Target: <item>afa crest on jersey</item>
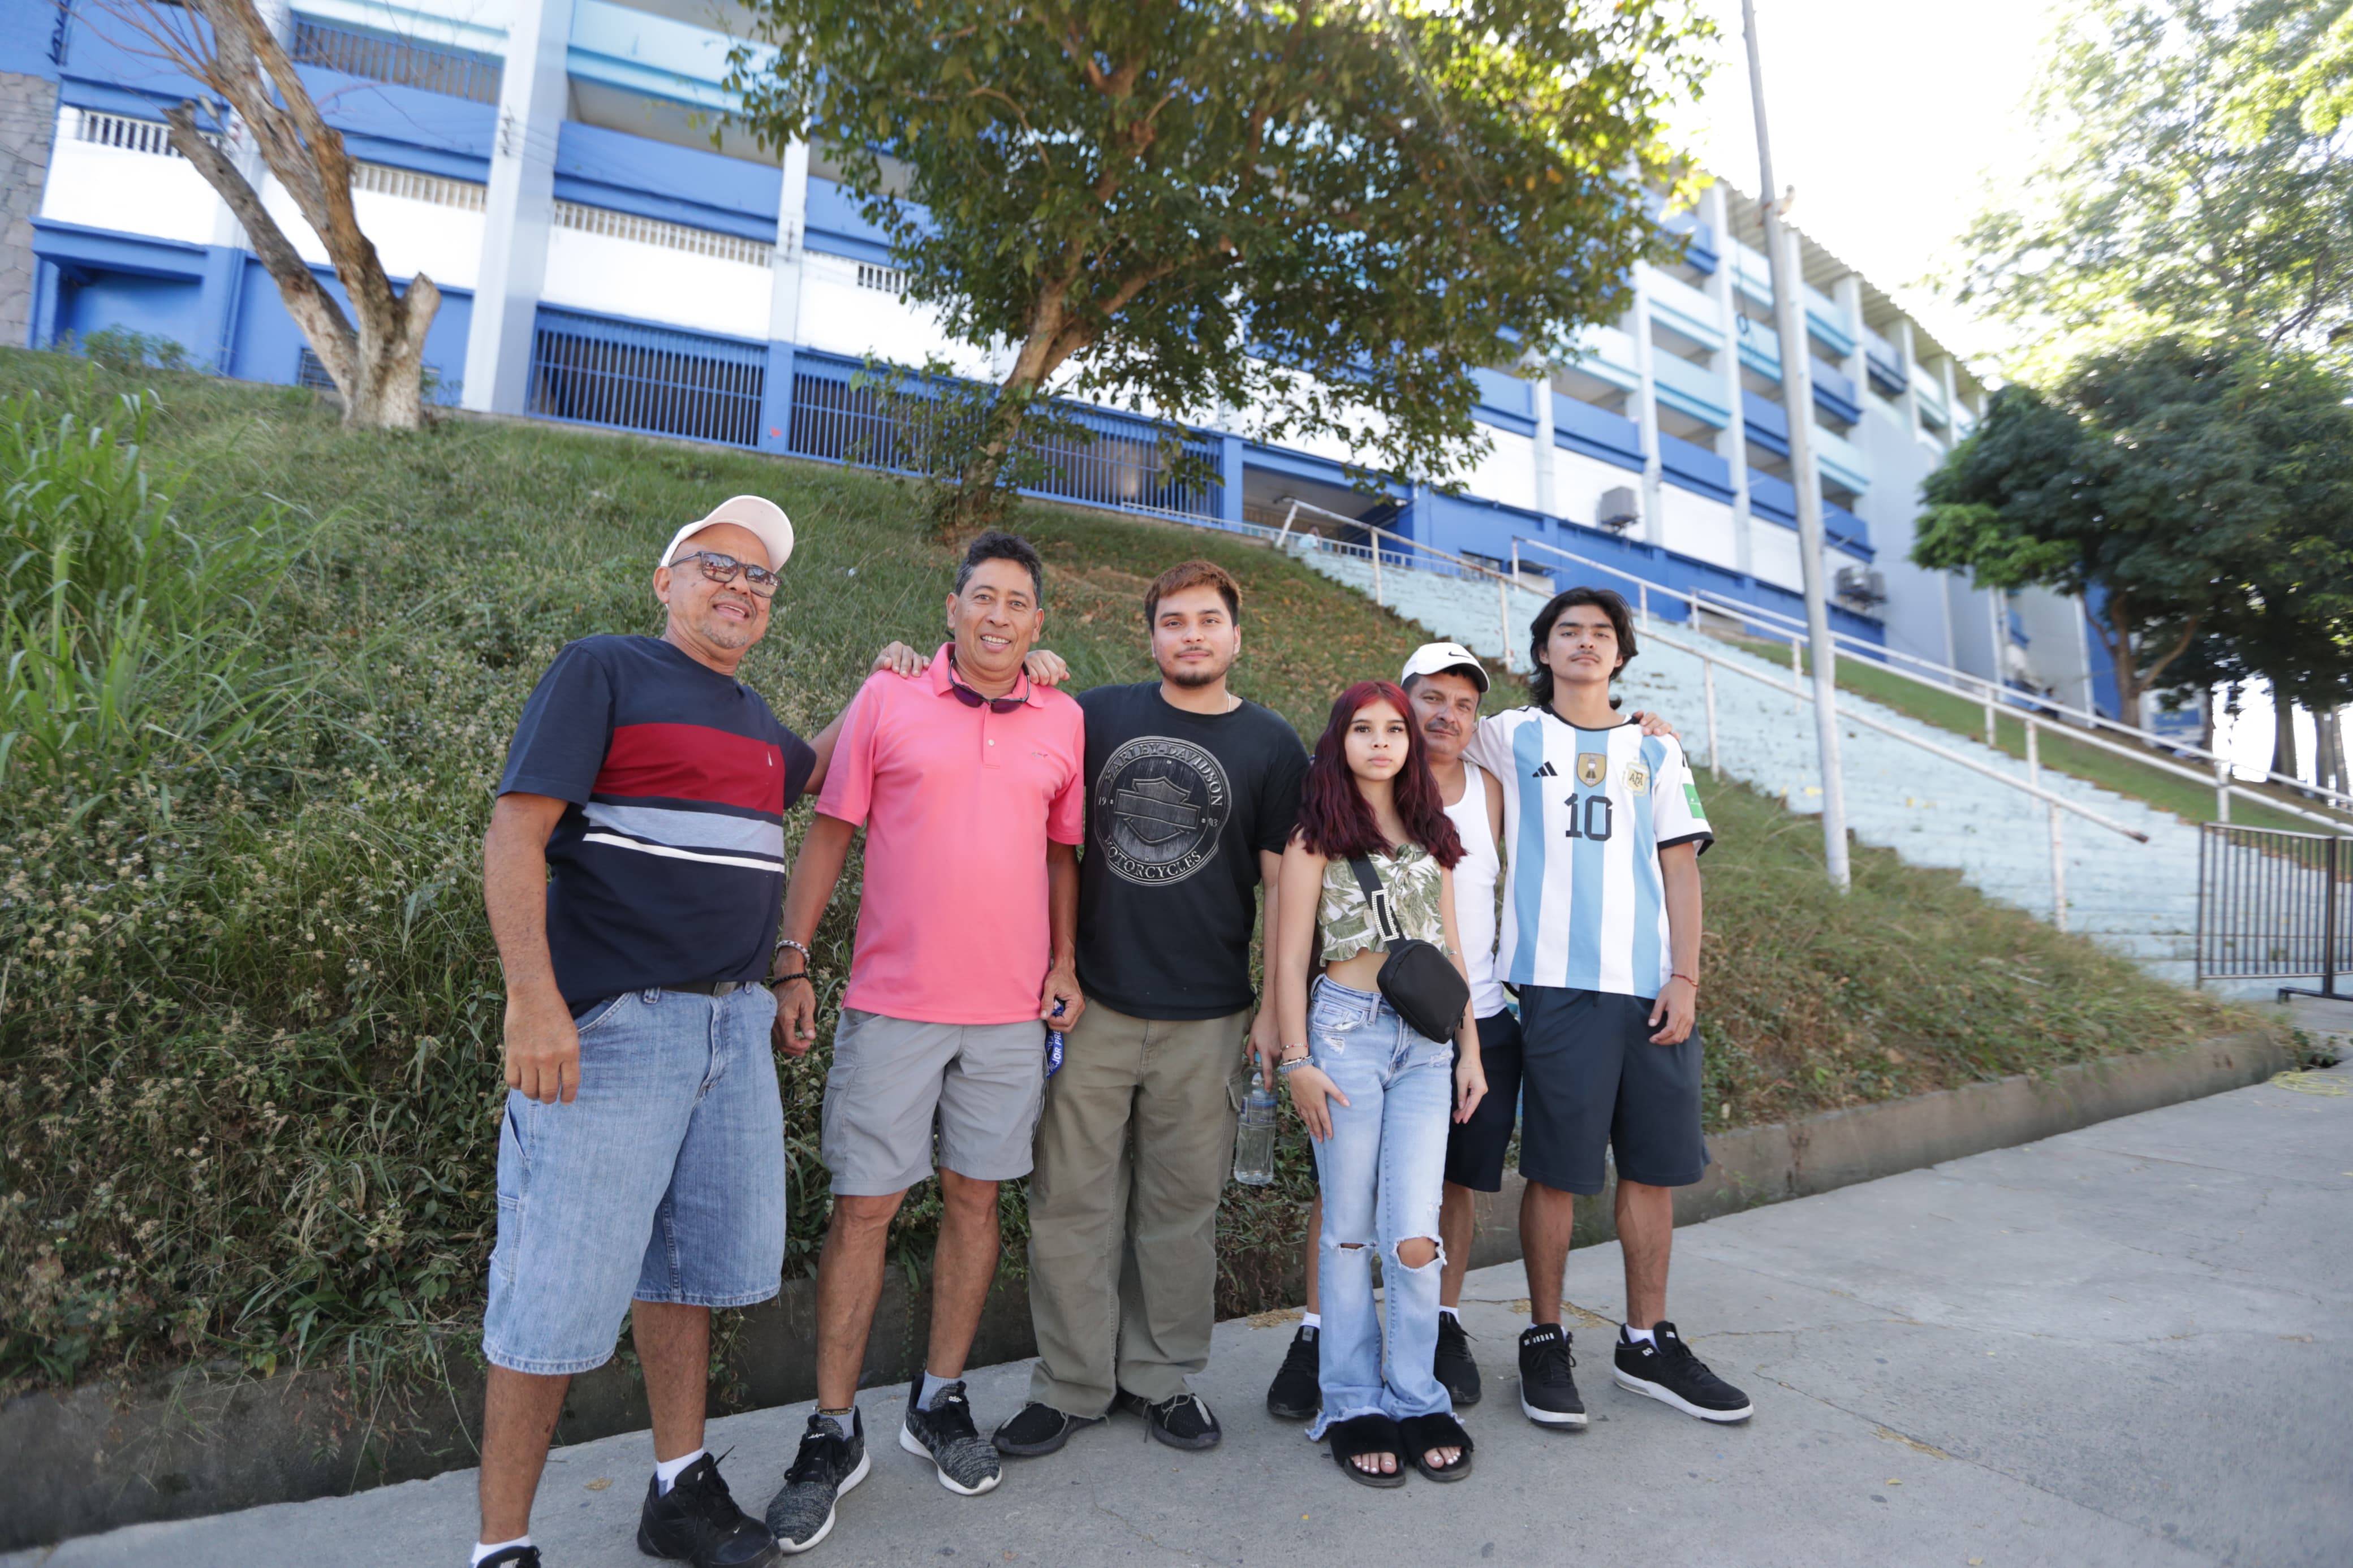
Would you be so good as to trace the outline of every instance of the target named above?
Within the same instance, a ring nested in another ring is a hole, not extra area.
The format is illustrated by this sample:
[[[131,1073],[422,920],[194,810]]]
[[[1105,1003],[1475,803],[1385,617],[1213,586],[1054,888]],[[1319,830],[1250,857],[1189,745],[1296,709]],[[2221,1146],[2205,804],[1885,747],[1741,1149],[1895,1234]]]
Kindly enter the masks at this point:
[[[1630,793],[1638,795],[1649,793],[1651,783],[1651,771],[1641,762],[1634,762],[1626,766],[1624,775],[1625,783]]]
[[[1607,753],[1580,752],[1577,756],[1576,777],[1580,784],[1590,788],[1602,784],[1606,776]]]

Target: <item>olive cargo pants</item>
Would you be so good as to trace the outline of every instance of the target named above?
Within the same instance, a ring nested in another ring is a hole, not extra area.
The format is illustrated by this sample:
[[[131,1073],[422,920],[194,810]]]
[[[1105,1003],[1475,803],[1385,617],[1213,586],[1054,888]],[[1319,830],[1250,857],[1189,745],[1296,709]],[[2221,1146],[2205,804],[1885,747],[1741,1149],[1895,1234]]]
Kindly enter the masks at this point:
[[[1092,1001],[1066,1040],[1064,1064],[1048,1083],[1029,1189],[1030,1300],[1039,1355],[1029,1396],[1072,1416],[1101,1417],[1122,1390],[1157,1404],[1186,1392],[1186,1378],[1206,1367],[1215,1315],[1217,1209],[1232,1158],[1240,1097],[1247,1082],[1248,1011],[1207,1020],[1145,1020]]]

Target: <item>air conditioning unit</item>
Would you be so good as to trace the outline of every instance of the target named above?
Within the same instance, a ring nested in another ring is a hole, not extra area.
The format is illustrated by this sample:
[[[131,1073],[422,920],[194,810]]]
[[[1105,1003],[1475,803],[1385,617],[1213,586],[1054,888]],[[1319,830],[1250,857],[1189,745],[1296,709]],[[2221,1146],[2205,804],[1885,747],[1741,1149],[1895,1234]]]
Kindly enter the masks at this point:
[[[1620,533],[1640,521],[1641,514],[1637,491],[1630,487],[1616,487],[1603,492],[1599,500],[1597,521],[1599,527]]]
[[[1869,606],[1883,604],[1887,598],[1884,574],[1882,571],[1860,566],[1844,566],[1835,573],[1833,595],[1847,603]]]

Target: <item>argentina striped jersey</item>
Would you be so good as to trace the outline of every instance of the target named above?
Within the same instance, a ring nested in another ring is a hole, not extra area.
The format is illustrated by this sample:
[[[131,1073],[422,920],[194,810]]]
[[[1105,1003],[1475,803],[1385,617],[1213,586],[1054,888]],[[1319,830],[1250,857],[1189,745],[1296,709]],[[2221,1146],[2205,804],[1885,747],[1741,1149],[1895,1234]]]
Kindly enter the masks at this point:
[[[1507,874],[1495,973],[1504,982],[1655,997],[1672,971],[1669,925],[1658,851],[1664,847],[1714,839],[1687,760],[1675,739],[1644,736],[1632,721],[1597,731],[1576,728],[1546,708],[1530,706],[1481,720],[1467,755],[1504,781]]]

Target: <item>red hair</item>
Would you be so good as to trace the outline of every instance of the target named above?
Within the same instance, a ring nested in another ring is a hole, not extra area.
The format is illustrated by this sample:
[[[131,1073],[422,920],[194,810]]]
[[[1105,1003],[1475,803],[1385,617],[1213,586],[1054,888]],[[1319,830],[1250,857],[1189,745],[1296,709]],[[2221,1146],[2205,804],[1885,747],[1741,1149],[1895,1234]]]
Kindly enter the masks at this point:
[[[1351,685],[1335,700],[1302,785],[1298,831],[1306,848],[1329,859],[1344,860],[1387,852],[1389,847],[1345,760],[1345,742],[1355,715],[1369,705],[1387,702],[1405,722],[1409,737],[1408,755],[1393,782],[1394,803],[1410,840],[1421,846],[1441,867],[1451,868],[1463,856],[1459,833],[1446,813],[1405,692],[1388,681],[1367,680]]]

